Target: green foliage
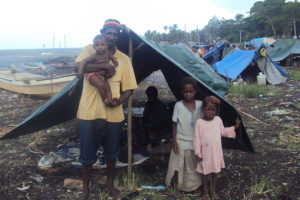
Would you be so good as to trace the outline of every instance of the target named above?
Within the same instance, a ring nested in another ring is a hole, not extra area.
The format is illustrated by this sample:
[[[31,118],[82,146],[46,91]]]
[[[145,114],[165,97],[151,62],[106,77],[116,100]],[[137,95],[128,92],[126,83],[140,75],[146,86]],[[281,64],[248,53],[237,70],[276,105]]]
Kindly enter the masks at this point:
[[[233,85],[230,89],[229,91],[233,97],[239,97],[240,93],[241,93],[241,95],[247,98],[252,98],[260,96],[258,95],[268,96],[269,91],[271,90],[268,86],[264,86],[255,84],[243,84],[241,88],[241,92],[240,91],[240,86],[238,85]]]
[[[257,180],[256,184],[251,187],[250,196],[251,197],[259,196],[262,197],[266,198],[267,196],[276,197],[278,194],[280,187],[277,187],[272,184],[272,180],[269,178],[263,178],[258,182]]]
[[[279,37],[285,36],[289,37],[293,35],[294,31],[293,23],[295,18],[297,23],[300,22],[300,2],[287,2],[284,0],[266,0],[255,2],[249,12],[251,16],[245,17],[241,14],[237,14],[234,19],[218,19],[215,15],[202,30],[192,30],[190,33],[179,29],[177,24],[170,26],[163,26],[165,33],[160,33],[156,31],[147,31],[145,34],[146,37],[155,41],[166,41],[172,44],[174,43],[183,42],[204,42],[211,43],[223,39],[236,43],[240,41],[240,36],[239,32],[242,31],[242,41],[248,41],[256,37],[268,37],[272,36]],[[296,32],[300,33],[300,26],[298,25]]]
[[[300,72],[291,70],[289,70],[288,73],[290,75],[291,79],[298,80],[300,80]]]

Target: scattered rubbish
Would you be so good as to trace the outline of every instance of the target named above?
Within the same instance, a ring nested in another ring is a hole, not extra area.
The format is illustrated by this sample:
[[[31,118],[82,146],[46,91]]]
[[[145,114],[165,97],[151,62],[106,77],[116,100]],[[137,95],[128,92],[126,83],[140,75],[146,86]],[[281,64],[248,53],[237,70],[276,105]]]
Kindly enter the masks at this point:
[[[45,155],[39,160],[38,165],[40,167],[47,167],[49,168],[53,166],[53,164],[58,163],[65,162],[69,162],[74,160],[74,159],[66,157],[64,157],[64,155],[52,152],[49,153],[51,154],[47,154]]]
[[[137,191],[130,193],[122,198],[120,199],[123,200],[130,200],[138,196],[139,194],[139,192]]]
[[[38,174],[35,174],[29,177],[40,183],[43,181],[44,177],[42,177],[42,176]]]
[[[37,172],[43,175],[56,175],[62,170],[58,168],[57,168],[41,167],[38,166],[37,168]]]
[[[25,182],[24,180],[21,188],[19,187],[15,188],[21,191],[24,191],[30,188],[30,186],[25,186]]]
[[[275,110],[269,112],[269,113],[271,116],[276,115],[284,115],[290,113],[288,111],[284,110],[275,109]]]
[[[64,187],[68,189],[81,190],[83,189],[83,185],[82,180],[70,179],[64,179]]]
[[[106,183],[107,177],[105,176],[95,175],[97,176],[93,177],[92,182],[96,184],[103,185],[107,184]]]
[[[139,188],[141,189],[145,189],[156,190],[162,190],[166,189],[166,187],[161,185],[155,186],[147,186],[143,185]]]

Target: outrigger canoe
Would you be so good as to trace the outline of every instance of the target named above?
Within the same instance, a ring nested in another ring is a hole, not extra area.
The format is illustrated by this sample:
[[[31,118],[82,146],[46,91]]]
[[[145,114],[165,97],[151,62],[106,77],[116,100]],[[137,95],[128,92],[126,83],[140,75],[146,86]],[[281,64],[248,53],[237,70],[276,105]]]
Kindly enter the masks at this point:
[[[50,78],[45,76],[29,73],[12,73],[8,71],[0,71],[0,88],[1,88],[18,93],[37,96],[44,97],[51,97],[58,92],[64,87],[72,80],[75,78],[75,74],[64,75]]]

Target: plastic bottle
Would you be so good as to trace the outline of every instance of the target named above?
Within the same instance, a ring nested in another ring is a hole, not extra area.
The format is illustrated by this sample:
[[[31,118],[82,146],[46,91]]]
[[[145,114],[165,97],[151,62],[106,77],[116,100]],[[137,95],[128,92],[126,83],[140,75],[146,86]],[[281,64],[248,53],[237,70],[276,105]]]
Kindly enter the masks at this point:
[[[266,76],[261,72],[259,72],[259,75],[257,77],[257,84],[260,85],[266,85]]]
[[[166,189],[166,187],[161,185],[157,186],[146,186],[142,185],[141,188],[141,189],[145,189],[158,190],[162,190]]]

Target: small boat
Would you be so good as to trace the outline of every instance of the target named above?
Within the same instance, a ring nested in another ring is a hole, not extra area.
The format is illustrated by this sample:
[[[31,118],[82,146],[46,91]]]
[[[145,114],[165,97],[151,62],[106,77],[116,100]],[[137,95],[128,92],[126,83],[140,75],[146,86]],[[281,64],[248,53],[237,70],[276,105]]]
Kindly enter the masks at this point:
[[[71,74],[54,77],[46,77],[46,76],[29,73],[11,73],[8,71],[0,71],[0,88],[1,88],[18,93],[37,96],[44,97],[50,97],[58,92],[64,87],[72,80],[76,77],[75,74]]]
[[[45,70],[46,68],[46,66],[42,63],[44,62],[38,62],[40,63],[30,64],[23,64],[23,67],[28,70],[34,70],[32,71],[41,70]]]

